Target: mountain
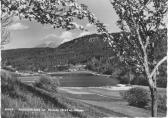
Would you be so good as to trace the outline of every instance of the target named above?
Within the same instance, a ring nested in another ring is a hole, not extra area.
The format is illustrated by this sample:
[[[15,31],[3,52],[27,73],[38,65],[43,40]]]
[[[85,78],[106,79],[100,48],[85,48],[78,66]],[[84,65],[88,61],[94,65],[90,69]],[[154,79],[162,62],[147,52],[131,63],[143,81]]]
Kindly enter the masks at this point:
[[[25,48],[21,49],[5,50],[2,51],[2,66],[5,65],[11,65],[18,70],[32,70],[36,71],[40,69],[40,70],[51,71],[55,71],[58,65],[63,65],[80,63],[84,64],[86,63],[94,57],[95,57],[102,60],[105,58],[114,57],[114,53],[112,48],[106,40],[105,36],[102,34],[90,34],[92,35],[88,35],[81,37],[77,38],[68,42],[66,42],[60,45],[56,48],[45,47],[41,48]],[[165,35],[167,31],[168,30],[164,30],[159,33],[159,34],[160,39],[155,37],[159,37],[154,35],[152,39],[156,40],[155,45],[154,52],[156,57],[154,58],[159,58],[163,56],[166,52],[167,40],[160,40],[163,39],[167,39],[162,37],[167,37],[167,35]],[[122,32],[118,32],[120,33],[111,33],[114,38],[114,40],[119,41],[119,36],[120,38]]]
[[[101,57],[103,58],[108,56],[113,55],[112,50],[109,44],[104,40],[104,36],[99,34],[94,34],[85,36],[78,38],[62,44],[56,48],[43,47],[41,48],[24,48],[20,49],[4,50],[2,52],[2,65],[11,65],[15,68],[19,70],[39,70],[37,69],[46,70],[53,70],[50,68],[54,68],[58,65],[65,65],[69,63],[85,63],[90,59],[93,57]]]

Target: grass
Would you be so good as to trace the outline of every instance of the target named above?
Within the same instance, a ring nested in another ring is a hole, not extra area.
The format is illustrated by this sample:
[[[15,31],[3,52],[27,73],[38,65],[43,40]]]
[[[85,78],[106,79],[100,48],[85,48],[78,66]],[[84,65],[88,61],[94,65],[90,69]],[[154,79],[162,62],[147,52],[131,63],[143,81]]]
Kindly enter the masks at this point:
[[[90,107],[90,105],[85,104],[75,100],[64,96],[60,94],[55,94],[52,92],[47,91],[43,89],[38,88],[31,85],[28,85],[19,81],[15,76],[16,75],[10,73],[6,71],[2,72],[1,71],[2,85],[2,118],[31,118],[29,117],[36,118],[55,118],[59,117],[64,118],[78,117],[82,118],[91,117],[105,117],[106,115],[100,111],[96,111],[98,110],[94,108],[96,107]],[[30,108],[49,109],[78,109],[85,110],[82,112],[72,111],[62,112],[64,111],[54,112],[45,111],[41,112],[35,112],[21,111],[17,110],[20,108]],[[5,108],[12,108],[15,110],[13,111],[5,111]]]
[[[2,118],[27,118],[31,117],[40,118],[44,118],[48,117],[50,118],[59,117],[63,117],[72,116],[70,113],[66,112],[57,112],[59,113],[51,112],[41,112],[43,113],[38,112],[18,111],[19,108],[35,108],[46,109],[51,108],[49,109],[58,108],[63,108],[59,105],[61,104],[54,105],[52,102],[45,99],[33,92],[29,90],[28,89],[28,88],[20,83],[14,75],[10,73],[5,71],[6,72],[1,72],[2,91],[1,97],[2,109]],[[5,108],[12,108],[15,110],[13,111],[5,111]]]
[[[162,114],[166,114],[167,110],[167,100],[166,89],[164,88],[158,88],[158,102],[157,100],[158,108],[158,115]],[[144,86],[138,86],[138,88],[143,88],[141,89],[147,90],[148,96],[149,94],[149,99],[148,103],[145,108],[146,109],[150,110],[151,108],[151,101],[149,88],[148,88]],[[122,99],[128,100],[129,97],[131,97],[131,95],[127,94],[129,92],[125,91],[120,91],[120,95],[124,98]],[[145,96],[140,97],[142,96],[139,96],[139,99],[136,100],[143,99],[145,99],[143,97]]]
[[[102,87],[61,87],[57,90],[65,96],[74,99],[76,99],[76,101],[80,101],[81,104],[82,102],[94,107],[110,117],[149,117],[151,116],[150,111],[150,109],[141,108],[130,106],[126,100],[124,100],[120,94],[120,92],[126,91],[124,90],[107,90],[106,88]],[[159,110],[158,116],[160,117],[164,117],[166,116],[165,112],[160,112]],[[165,89],[159,89],[159,91],[163,94],[165,94]],[[83,94],[78,94],[81,92],[82,93],[83,91]],[[165,101],[160,102],[163,104],[164,102]],[[75,93],[78,91],[79,93]],[[161,109],[165,109],[164,107]],[[162,107],[161,105],[160,107]],[[86,92],[88,93],[85,93]]]
[[[53,92],[44,90],[45,89],[34,87],[31,85],[27,85],[27,83],[23,83],[17,80],[18,79],[13,79],[12,75],[9,80],[9,82],[8,79],[2,79],[3,85],[7,86],[7,88],[3,87],[2,92],[3,106],[8,106],[8,105],[17,108],[21,107],[26,108],[24,107],[37,108],[55,108],[72,109],[76,109],[76,108],[84,110],[84,112],[46,112],[48,111],[42,112],[18,112],[20,111],[10,112],[4,111],[4,107],[3,108],[2,113],[10,116],[20,118],[32,117],[41,118],[70,117],[94,117],[105,117],[112,116],[110,117],[130,116],[134,117],[135,116],[150,116],[150,111],[145,109],[135,108],[137,107],[128,106],[127,102],[123,100],[119,93],[121,91],[119,90],[115,90],[115,91],[104,89],[105,88],[89,87],[65,87],[66,89],[77,92],[87,92],[92,94],[79,94],[67,93],[64,91],[58,91],[59,93],[54,94]],[[160,93],[166,93],[165,89],[158,89]],[[88,77],[92,76],[93,75],[87,74],[83,74],[83,76]],[[68,75],[69,73],[63,77],[67,76],[66,79],[68,82]],[[34,80],[38,79],[38,77],[34,77],[32,76]],[[32,78],[27,77],[26,76],[27,80],[32,79]],[[56,76],[58,77],[62,76],[62,74],[58,75]],[[74,75],[71,76],[71,80],[74,76]],[[10,76],[10,73],[6,75]],[[78,77],[78,79],[82,79],[80,78]],[[164,102],[163,100],[162,105]],[[159,115],[162,116],[163,114]],[[9,77],[4,77],[7,78]],[[6,93],[4,92],[7,91]]]

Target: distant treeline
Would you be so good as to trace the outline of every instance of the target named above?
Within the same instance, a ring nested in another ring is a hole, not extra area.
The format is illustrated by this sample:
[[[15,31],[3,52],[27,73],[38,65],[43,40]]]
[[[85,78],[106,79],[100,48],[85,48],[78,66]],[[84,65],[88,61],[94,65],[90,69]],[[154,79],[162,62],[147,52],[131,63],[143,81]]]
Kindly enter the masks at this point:
[[[110,75],[112,79],[117,79],[122,84],[142,85],[147,86],[148,84],[148,83],[145,77],[144,73],[139,73],[134,70],[136,69],[132,67],[131,69],[126,66],[122,63],[121,63],[117,57],[102,58],[98,58],[94,57],[89,61],[88,61],[86,65],[86,69],[98,72],[99,73]],[[162,87],[166,88],[167,86],[167,65],[165,62],[159,69],[159,75],[157,77],[157,85],[158,87]],[[131,73],[133,77],[130,81],[130,73]]]
[[[81,63],[85,63],[93,57],[96,56],[103,57],[107,57],[113,55],[112,48],[107,44],[109,43],[105,42],[103,36],[98,34],[92,34],[94,35],[90,35],[75,39],[69,42],[67,42],[61,45],[57,48],[35,48],[23,49],[3,50],[2,53],[2,66],[7,65],[11,65],[18,70],[27,70],[36,71],[40,70],[45,71],[56,71],[60,65],[75,64]]]

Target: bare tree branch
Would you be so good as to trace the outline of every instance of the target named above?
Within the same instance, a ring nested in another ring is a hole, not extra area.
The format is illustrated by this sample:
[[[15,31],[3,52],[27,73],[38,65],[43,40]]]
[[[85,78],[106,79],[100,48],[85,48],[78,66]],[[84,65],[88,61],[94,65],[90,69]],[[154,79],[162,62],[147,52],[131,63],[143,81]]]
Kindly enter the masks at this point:
[[[167,56],[166,56],[162,58],[157,64],[154,68],[150,75],[150,77],[154,77],[153,76],[158,68],[163,62],[167,60]]]
[[[150,39],[148,35],[146,41],[144,48],[145,46],[145,50],[149,44],[149,41]]]
[[[32,0],[30,0],[28,6],[30,6],[32,2]]]

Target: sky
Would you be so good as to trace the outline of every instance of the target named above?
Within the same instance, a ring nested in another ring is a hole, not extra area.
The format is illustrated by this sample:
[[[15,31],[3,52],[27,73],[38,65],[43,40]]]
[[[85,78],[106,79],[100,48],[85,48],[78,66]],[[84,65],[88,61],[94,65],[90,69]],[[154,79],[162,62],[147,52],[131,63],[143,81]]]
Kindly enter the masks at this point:
[[[88,29],[88,31],[83,31],[75,29],[75,30],[68,31],[61,29],[54,29],[49,25],[41,25],[41,24],[34,21],[31,22],[27,20],[21,20],[15,19],[15,21],[9,27],[11,33],[10,38],[10,43],[4,46],[4,49],[8,49],[25,48],[30,48],[37,47],[44,44],[48,44],[52,42],[52,43],[59,44],[66,42],[81,36],[89,34],[96,33],[96,29],[95,26],[92,25],[88,23],[89,22],[85,20],[79,23],[83,24],[82,25]],[[80,3],[84,3],[83,4],[87,5],[91,12],[94,13],[97,18],[106,25],[110,32],[116,32],[120,31],[118,27],[116,26],[116,22],[118,18],[109,0],[77,0],[79,4]]]

